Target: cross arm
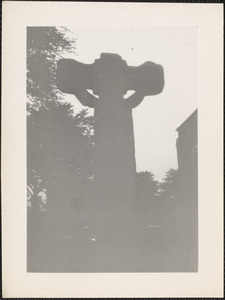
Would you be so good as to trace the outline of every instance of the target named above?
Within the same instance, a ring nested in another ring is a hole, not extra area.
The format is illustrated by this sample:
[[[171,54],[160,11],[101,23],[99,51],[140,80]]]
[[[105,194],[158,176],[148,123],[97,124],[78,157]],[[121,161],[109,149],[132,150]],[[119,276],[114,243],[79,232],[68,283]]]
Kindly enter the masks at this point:
[[[137,67],[128,67],[128,71],[127,73],[129,85],[128,89],[135,90],[135,93],[125,100],[130,102],[131,107],[134,108],[138,106],[143,100],[145,96],[151,96],[156,95],[161,93],[164,87],[164,72],[162,66],[149,61]]]
[[[143,100],[145,98],[145,94],[144,96],[140,91],[136,91],[136,92],[131,95],[131,96],[126,99],[127,104],[130,105],[130,106],[132,109],[137,107]]]
[[[94,109],[95,103],[98,99],[98,98],[88,92],[87,89],[92,89],[92,77],[93,77],[91,65],[84,64],[72,59],[62,59],[57,62],[56,83],[58,88],[61,92],[75,95],[82,105],[87,106]]]
[[[98,98],[91,94],[86,90],[80,90],[78,91],[74,91],[74,93],[73,93],[77,98],[83,106],[86,106],[90,108],[94,108],[95,106],[96,101],[98,101]]]

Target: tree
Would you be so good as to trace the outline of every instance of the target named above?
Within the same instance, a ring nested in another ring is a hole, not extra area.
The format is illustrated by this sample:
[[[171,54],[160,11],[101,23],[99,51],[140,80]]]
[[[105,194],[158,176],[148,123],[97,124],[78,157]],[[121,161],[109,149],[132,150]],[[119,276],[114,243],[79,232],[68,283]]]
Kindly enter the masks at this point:
[[[173,199],[174,198],[176,194],[177,184],[177,170],[170,168],[167,172],[161,183],[159,185],[159,193],[162,198],[171,199]]]
[[[158,188],[158,183],[155,179],[154,181],[154,174],[150,171],[144,171],[137,173],[137,185],[140,199],[141,198],[146,196],[148,197],[152,197],[156,196]]]
[[[62,189],[73,189],[75,184],[75,178],[82,178],[86,180],[93,174],[91,169],[93,157],[93,145],[92,136],[93,118],[88,116],[86,110],[81,111],[80,113],[74,116],[72,113],[72,107],[68,104],[61,104],[56,107],[54,103],[52,109],[41,108],[27,117],[27,166],[28,172],[40,177],[42,182],[42,186],[46,187],[49,193],[52,189],[61,186]],[[36,178],[28,176],[30,181]]]
[[[43,170],[49,166],[50,160],[46,158],[45,160],[40,157],[44,153],[44,149],[49,152],[51,148],[48,149],[45,139],[50,140],[51,137],[45,135],[45,132],[50,135],[49,126],[50,120],[57,119],[55,112],[61,112],[61,117],[65,118],[71,114],[71,107],[64,105],[60,111],[59,104],[62,99],[61,93],[57,90],[55,82],[55,75],[57,61],[63,54],[75,51],[75,40],[69,34],[68,28],[60,27],[28,27],[27,30],[27,109],[28,113],[27,124],[27,146],[28,185],[33,187],[35,196],[35,190],[38,190],[44,179],[44,174]],[[61,124],[63,120],[57,120]],[[41,152],[41,147],[44,147]],[[50,111],[53,109],[52,114]]]
[[[41,186],[48,187],[48,195],[53,189],[53,184],[56,187],[62,186],[63,182],[65,188],[71,181],[70,188],[76,185],[72,183],[75,176],[85,178],[91,178],[92,174],[91,169],[91,160],[93,141],[93,118],[87,115],[87,110],[84,110],[74,116],[72,106],[67,103],[63,103],[63,96],[57,88],[55,79],[57,60],[67,53],[75,51],[75,41],[68,29],[61,27],[28,27],[27,32],[27,107],[28,111],[27,118],[27,157],[28,185],[32,186],[35,191],[34,196]]]
[[[61,99],[61,95],[59,91],[56,87],[55,75],[57,60],[62,57],[66,53],[71,53],[75,52],[75,48],[76,42],[70,33],[69,30],[64,27],[28,27],[27,30],[27,109],[29,113],[33,110],[37,110],[42,106],[47,107],[49,101],[58,101]]]
[[[56,252],[52,251],[52,245],[61,249],[67,241],[58,239],[60,233],[65,237],[69,234],[77,234],[79,230],[82,237],[85,233],[81,229],[83,221],[87,226],[91,215],[92,188],[93,174],[92,168],[93,162],[93,117],[88,116],[88,110],[83,110],[75,115],[71,104],[65,102],[63,95],[56,87],[55,77],[57,60],[66,53],[75,51],[75,41],[71,36],[66,28],[60,27],[28,27],[27,32],[27,178],[29,206],[27,222],[28,232],[28,269],[33,271],[38,269],[41,264],[44,269],[50,258],[55,266],[65,255],[64,250],[58,257]],[[45,213],[41,213],[38,205],[38,194],[42,188],[46,188],[47,204],[47,209]],[[71,253],[75,249],[69,249]]]
[[[147,217],[152,208],[152,205],[156,197],[158,189],[158,183],[154,178],[154,174],[150,171],[143,171],[145,172],[140,172],[136,174],[137,180],[137,195],[138,193],[137,202],[137,210],[142,219],[147,218]]]

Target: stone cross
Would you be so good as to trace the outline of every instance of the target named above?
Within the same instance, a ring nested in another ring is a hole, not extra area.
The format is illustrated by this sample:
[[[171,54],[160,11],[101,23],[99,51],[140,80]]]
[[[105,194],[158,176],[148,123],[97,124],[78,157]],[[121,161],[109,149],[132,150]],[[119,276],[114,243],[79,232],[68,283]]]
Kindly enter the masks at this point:
[[[95,141],[94,150],[95,154],[94,159],[95,196],[101,228],[105,228],[106,235],[107,237],[109,232],[106,228],[115,232],[126,232],[134,221],[135,215],[136,185],[136,172],[132,109],[136,107],[141,103],[145,96],[156,95],[162,92],[164,85],[164,74],[162,66],[149,61],[137,67],[127,65],[126,61],[116,54],[102,53],[99,59],[95,60],[93,64],[86,64],[70,59],[62,59],[58,61],[57,72],[57,87],[64,93],[74,94],[83,106],[94,108],[94,125]],[[135,91],[131,96],[125,99],[124,96],[129,89]],[[88,90],[92,90],[91,94]]]

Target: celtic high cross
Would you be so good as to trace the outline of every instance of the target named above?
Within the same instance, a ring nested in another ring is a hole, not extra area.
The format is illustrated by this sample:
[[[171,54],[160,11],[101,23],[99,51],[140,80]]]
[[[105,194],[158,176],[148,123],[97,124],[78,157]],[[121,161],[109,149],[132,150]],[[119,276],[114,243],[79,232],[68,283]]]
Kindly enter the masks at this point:
[[[99,218],[102,228],[117,230],[126,232],[134,219],[136,192],[136,170],[133,125],[132,110],[139,105],[146,96],[160,94],[164,87],[164,74],[162,66],[149,61],[137,67],[127,65],[126,61],[116,54],[102,53],[99,59],[95,60],[93,64],[86,64],[70,59],[63,59],[59,60],[57,68],[57,85],[60,90],[65,93],[74,94],[83,106],[94,108],[94,154],[95,197],[98,210]],[[124,96],[130,90],[135,91],[131,96],[125,99]],[[92,90],[91,94],[88,90]]]

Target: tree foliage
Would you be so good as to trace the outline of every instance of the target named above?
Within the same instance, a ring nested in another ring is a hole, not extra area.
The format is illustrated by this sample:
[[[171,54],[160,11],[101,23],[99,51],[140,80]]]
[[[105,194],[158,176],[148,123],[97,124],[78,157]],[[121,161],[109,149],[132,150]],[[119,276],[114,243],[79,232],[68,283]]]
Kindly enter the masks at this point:
[[[176,194],[177,184],[177,170],[171,168],[171,169],[168,170],[165,176],[162,181],[159,185],[159,192],[161,197],[169,199],[174,198]]]
[[[77,176],[86,178],[91,176],[92,172],[91,168],[93,143],[92,142],[92,117],[87,116],[87,111],[85,110],[74,116],[72,113],[72,107],[68,104],[61,104],[57,106],[53,105],[52,109],[41,108],[37,111],[33,112],[27,119],[27,167],[29,172],[32,173],[36,172],[41,179],[43,185],[49,189],[51,188],[53,183],[62,184],[63,180],[62,177],[67,175],[67,180],[66,184],[68,185],[68,181],[71,181],[71,186],[75,175]],[[30,176],[31,181],[35,179]]]
[[[81,185],[76,183],[89,180],[92,176],[92,159],[93,137],[93,117],[89,116],[87,110],[83,110],[74,116],[72,104],[65,103],[63,96],[57,88],[55,79],[57,60],[66,54],[75,52],[76,42],[69,30],[63,27],[27,27],[27,108],[28,112],[27,117],[27,159],[28,185],[38,192],[42,186],[47,188],[48,197],[54,190],[72,189],[76,186],[78,191]]]
[[[139,198],[143,198],[141,199],[155,197],[157,193],[158,189],[158,183],[155,179],[154,181],[154,174],[150,171],[144,171],[137,173],[137,185]]]
[[[136,174],[137,184],[137,211],[140,216],[142,219],[147,218],[148,215],[151,210],[152,206],[152,204],[156,198],[157,193],[158,189],[158,183],[155,179],[154,181],[154,176],[152,172],[148,171],[143,171]]]
[[[69,30],[63,27],[28,27],[27,30],[27,108],[30,113],[32,109],[38,109],[42,106],[47,106],[49,101],[56,101],[60,99],[60,94],[56,87],[55,77],[57,60],[64,54],[70,52],[75,52],[76,40],[69,34]]]

